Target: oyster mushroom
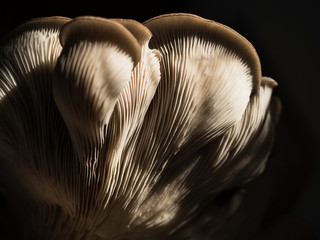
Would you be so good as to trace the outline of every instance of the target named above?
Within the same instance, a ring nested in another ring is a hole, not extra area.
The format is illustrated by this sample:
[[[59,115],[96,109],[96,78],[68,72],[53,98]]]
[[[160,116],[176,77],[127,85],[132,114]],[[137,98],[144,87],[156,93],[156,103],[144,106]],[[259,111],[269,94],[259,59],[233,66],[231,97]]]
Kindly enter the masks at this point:
[[[240,204],[241,197],[220,209],[215,210],[204,220],[199,217],[204,202],[215,201],[224,192],[240,186],[256,177],[263,171],[272,146],[273,130],[279,106],[270,102],[274,80],[262,76],[259,58],[253,46],[242,36],[224,25],[189,14],[168,14],[151,19],[142,24],[132,20],[89,17],[79,17],[72,20],[58,17],[35,20],[19,27],[2,41],[0,47],[0,157],[4,194],[13,207],[20,204],[20,208],[9,212],[15,217],[22,213],[31,216],[32,221],[21,218],[18,227],[24,229],[19,237],[23,239],[151,239],[175,239],[193,237],[187,231],[195,219],[204,224],[213,224],[212,237],[224,226]]]

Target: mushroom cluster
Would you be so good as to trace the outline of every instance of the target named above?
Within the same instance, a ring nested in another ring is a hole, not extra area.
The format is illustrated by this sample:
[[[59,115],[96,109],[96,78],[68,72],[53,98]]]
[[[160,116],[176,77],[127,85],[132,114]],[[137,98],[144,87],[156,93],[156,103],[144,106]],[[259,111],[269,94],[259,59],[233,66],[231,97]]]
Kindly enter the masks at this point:
[[[168,14],[153,18],[142,24],[133,20],[92,17],[79,17],[72,19],[61,17],[51,17],[31,20],[17,27],[0,41],[0,175],[1,193],[8,203],[8,221],[13,222],[19,239],[122,239],[195,239],[196,232],[204,234],[203,226],[210,226],[207,237],[213,237],[223,229],[241,203],[243,192],[235,191],[263,172],[272,146],[275,124],[279,114],[279,103],[271,101],[272,89],[277,85],[274,80],[262,76],[260,62],[257,54],[250,42],[233,30],[219,23],[190,14]],[[209,214],[201,214],[209,203],[213,204]],[[220,195],[231,192],[227,198]]]

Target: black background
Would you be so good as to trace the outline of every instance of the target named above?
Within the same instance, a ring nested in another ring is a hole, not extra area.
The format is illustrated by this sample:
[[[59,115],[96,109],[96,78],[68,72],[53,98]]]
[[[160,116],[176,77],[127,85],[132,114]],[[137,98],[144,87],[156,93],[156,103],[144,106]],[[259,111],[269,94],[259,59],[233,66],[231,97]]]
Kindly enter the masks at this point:
[[[276,143],[276,147],[282,154],[291,177],[297,180],[288,179],[287,182],[291,182],[295,185],[289,189],[295,193],[290,201],[290,211],[296,214],[313,226],[320,235],[320,126],[320,80],[318,72],[320,67],[320,38],[318,5],[313,1],[314,5],[304,1],[281,2],[277,1],[239,1],[235,0],[223,1],[194,0],[180,1],[167,0],[161,1],[100,1],[92,0],[72,2],[68,1],[48,1],[38,2],[28,1],[22,2],[0,0],[0,38],[22,22],[31,18],[57,15],[71,17],[86,15],[92,15],[110,18],[131,18],[142,22],[157,15],[174,12],[190,12],[222,23],[231,27],[247,38],[255,47],[261,60],[263,75],[274,78],[280,85],[274,92],[281,98],[283,105],[283,112],[278,131],[280,136]],[[287,188],[283,188],[284,193]]]

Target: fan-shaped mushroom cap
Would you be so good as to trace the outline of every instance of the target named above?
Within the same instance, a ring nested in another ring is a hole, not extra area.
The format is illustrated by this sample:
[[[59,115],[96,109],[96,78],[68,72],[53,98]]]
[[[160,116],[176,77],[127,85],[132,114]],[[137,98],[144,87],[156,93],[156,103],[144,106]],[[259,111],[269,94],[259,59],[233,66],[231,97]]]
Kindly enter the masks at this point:
[[[240,121],[252,94],[252,88],[258,90],[261,80],[259,59],[252,45],[236,32],[218,23],[189,14],[168,14],[151,19],[144,23],[151,31],[153,35],[149,45],[159,50],[162,56],[161,61],[161,80],[156,94],[154,98],[152,107],[149,111],[148,124],[149,131],[154,131],[157,143],[163,148],[170,145],[169,150],[158,151],[171,155],[183,146],[188,146],[186,155],[191,154],[190,150],[195,151],[223,133],[232,126]]]
[[[67,124],[76,149],[81,152],[83,151],[87,141],[94,143],[98,143],[103,136],[103,128],[108,121],[118,97],[123,88],[129,81],[131,77],[131,72],[140,59],[141,55],[141,48],[134,36],[123,26],[117,22],[100,18],[90,17],[79,17],[65,25],[62,29],[60,35],[60,39],[64,50],[59,59],[55,73],[54,90],[54,96],[60,111]]]

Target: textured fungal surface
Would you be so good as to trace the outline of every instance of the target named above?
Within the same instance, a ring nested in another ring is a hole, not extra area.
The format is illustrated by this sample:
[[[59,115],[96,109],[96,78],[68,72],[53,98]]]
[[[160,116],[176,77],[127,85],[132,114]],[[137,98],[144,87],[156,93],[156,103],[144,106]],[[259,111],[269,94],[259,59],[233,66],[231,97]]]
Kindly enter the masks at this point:
[[[224,25],[190,14],[168,14],[153,18],[143,23],[125,19],[107,19],[95,17],[80,17],[73,19],[61,17],[51,17],[31,20],[19,26],[0,41],[0,165],[1,193],[8,203],[8,215],[15,230],[12,234],[19,239],[88,239],[92,240],[131,239],[235,239],[229,230],[238,224],[237,213],[245,198],[244,186],[264,171],[273,143],[274,127],[279,111],[279,104],[271,103],[272,89],[277,85],[273,79],[262,76],[259,58],[253,46],[241,35]]]

